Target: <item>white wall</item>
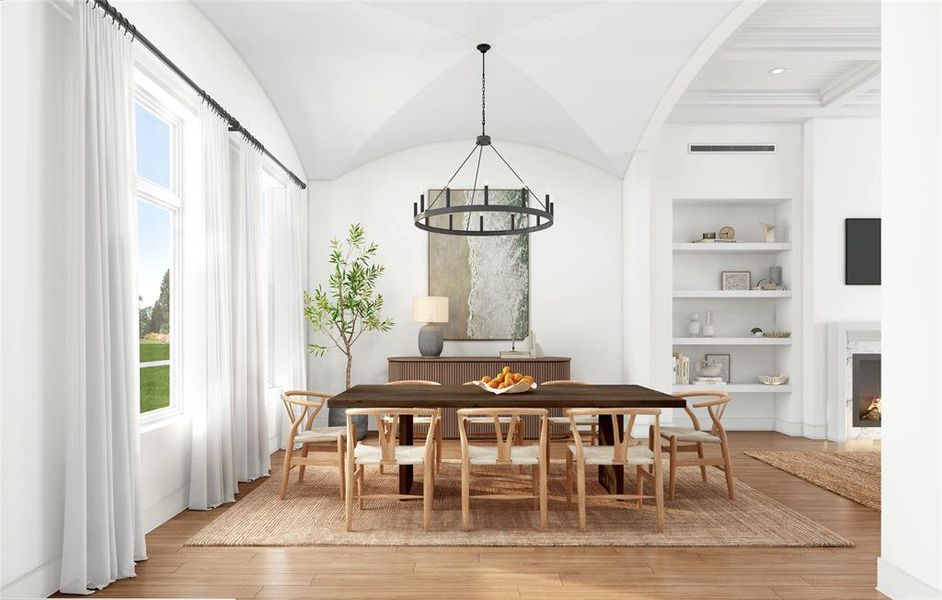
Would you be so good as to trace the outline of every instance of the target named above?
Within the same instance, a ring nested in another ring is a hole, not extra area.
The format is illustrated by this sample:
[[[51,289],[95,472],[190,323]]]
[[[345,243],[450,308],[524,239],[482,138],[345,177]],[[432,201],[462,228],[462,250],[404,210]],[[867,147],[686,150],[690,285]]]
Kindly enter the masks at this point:
[[[60,101],[64,92],[64,67],[71,51],[70,20],[57,3],[0,3],[0,59],[2,65],[2,117],[0,133],[2,140],[0,211],[0,370],[0,475],[0,585],[0,596],[43,596],[58,588],[58,560],[61,544],[64,483],[64,425],[58,375],[66,361],[63,339],[64,268],[65,264],[62,219],[66,190],[67,156],[58,150],[67,145],[68,103]]]
[[[0,559],[0,596],[45,596],[57,590],[63,509],[62,410],[56,376],[64,360],[57,309],[64,300],[60,282],[65,280],[60,213],[68,195],[61,188],[68,174],[68,112],[72,105],[67,90],[71,52],[71,3],[63,0],[35,0],[26,2],[0,2],[0,25],[2,29],[2,135],[3,141],[2,220],[2,315],[0,319],[2,454],[2,552]],[[114,2],[136,26],[249,129],[264,145],[303,178],[304,174],[291,141],[273,106],[241,58],[205,17],[189,2]],[[189,423],[181,417],[142,432],[142,502],[146,527],[154,527],[186,507],[189,460]]]
[[[878,570],[878,589],[894,599],[942,598],[942,435],[942,404],[938,390],[938,375],[942,369],[942,238],[938,235],[942,220],[942,171],[942,138],[942,5],[936,2],[904,3],[886,2],[882,8],[883,63],[882,168],[883,212],[882,279],[883,284],[882,379],[884,402],[882,429],[882,470],[881,553]]]
[[[555,202],[556,222],[552,228],[531,236],[530,301],[531,326],[546,355],[572,356],[572,377],[603,383],[621,381],[621,344],[622,310],[621,181],[577,159],[535,147],[498,141],[501,152],[538,194],[548,190]],[[354,351],[353,383],[381,383],[387,381],[387,356],[417,356],[416,336],[420,325],[411,321],[412,297],[427,295],[427,234],[413,227],[413,204],[423,189],[442,186],[470,149],[470,142],[427,145],[399,152],[367,164],[331,181],[312,182],[309,192],[309,289],[326,280],[328,239],[344,236],[349,223],[362,222],[369,239],[379,244],[379,261],[387,267],[379,286],[386,300],[385,314],[397,323],[392,333],[363,336]],[[343,359],[337,351],[326,357],[312,357],[309,363],[309,385],[313,388],[335,393],[343,389]],[[444,355],[495,355],[500,350],[509,348],[509,342],[445,342]],[[483,172],[492,188],[520,186],[486,151]],[[465,178],[452,183],[453,188],[472,187],[473,168],[465,167]]]
[[[661,389],[670,389],[671,331],[676,328],[673,315],[674,261],[671,244],[674,240],[674,214],[672,208],[674,199],[791,199],[791,211],[799,211],[802,191],[802,130],[798,124],[694,124],[670,123],[663,129],[651,157],[649,226],[652,230],[650,280],[651,290],[650,311],[651,327],[652,383]],[[799,435],[803,432],[799,387],[793,393],[775,398],[768,394],[736,395],[723,419],[730,429],[765,430],[773,429]],[[776,324],[795,322],[802,309],[800,293],[803,275],[800,266],[802,243],[800,228],[785,227],[794,248],[785,258],[785,280],[797,294],[790,301],[777,301]],[[776,143],[778,153],[765,155],[733,154],[690,155],[687,150],[688,143]],[[719,311],[752,308],[766,310],[768,306],[745,300],[728,301],[681,300],[683,313],[713,309]],[[792,375],[792,384],[800,383],[800,371],[792,366],[800,360],[802,341],[800,331],[793,331],[793,347],[777,351],[784,359],[783,370]],[[703,231],[712,231],[734,216],[724,207],[713,214],[706,211]],[[760,218],[745,221],[737,227],[737,237],[758,241]],[[723,265],[710,263],[717,276],[720,269],[735,270],[741,257],[733,255]],[[718,332],[731,323],[717,323]],[[673,416],[682,422],[687,418],[681,413]],[[736,369],[736,353],[733,357],[732,369]],[[749,354],[740,353],[745,361]],[[693,225],[683,224],[685,230]]]
[[[826,324],[835,321],[879,321],[881,314],[881,286],[849,286],[844,284],[844,218],[881,216],[880,157],[880,120],[876,118],[816,118],[804,123],[804,174],[805,232],[808,243],[805,259],[810,278],[811,352],[807,361],[804,393],[805,419],[815,437],[824,437],[829,388],[827,384]]]
[[[622,284],[623,288],[623,328],[622,339],[623,367],[622,371],[623,381],[654,387],[666,392],[670,391],[670,379],[665,379],[663,366],[668,363],[652,358],[657,355],[654,347],[656,336],[652,330],[652,248],[658,236],[652,230],[651,173],[651,156],[647,151],[634,155],[623,183],[623,238],[622,242],[623,256]]]

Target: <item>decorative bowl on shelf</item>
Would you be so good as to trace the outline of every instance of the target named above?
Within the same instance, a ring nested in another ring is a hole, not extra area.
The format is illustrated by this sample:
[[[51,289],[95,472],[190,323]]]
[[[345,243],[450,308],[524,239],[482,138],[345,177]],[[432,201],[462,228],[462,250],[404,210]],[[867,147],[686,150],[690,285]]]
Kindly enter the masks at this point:
[[[781,385],[785,384],[788,380],[788,376],[784,375],[759,375],[757,380],[761,383],[765,385]]]
[[[721,375],[724,366],[722,363],[716,362],[701,361],[697,365],[697,370],[698,374],[704,377],[717,377]]]
[[[511,394],[518,393],[525,393],[537,389],[538,385],[534,382],[528,384],[523,381],[514,384],[504,388],[493,388],[481,381],[473,381],[463,384],[466,385],[473,385],[493,394],[498,395],[507,393]]]

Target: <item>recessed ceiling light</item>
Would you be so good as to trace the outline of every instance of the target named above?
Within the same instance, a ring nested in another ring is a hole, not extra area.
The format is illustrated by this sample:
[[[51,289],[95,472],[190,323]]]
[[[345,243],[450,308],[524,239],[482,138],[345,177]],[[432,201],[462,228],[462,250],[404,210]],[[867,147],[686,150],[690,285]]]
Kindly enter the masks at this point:
[[[778,75],[783,73],[787,70],[786,69],[785,67],[775,67],[769,70],[769,74],[774,75]]]

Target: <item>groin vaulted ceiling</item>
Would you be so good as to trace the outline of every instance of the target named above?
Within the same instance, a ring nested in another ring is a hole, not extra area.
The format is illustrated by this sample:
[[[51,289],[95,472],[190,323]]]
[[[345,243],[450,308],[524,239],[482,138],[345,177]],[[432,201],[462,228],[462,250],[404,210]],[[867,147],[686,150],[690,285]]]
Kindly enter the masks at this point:
[[[532,144],[572,155],[620,177],[647,126],[685,66],[741,2],[734,0],[599,2],[386,2],[370,3],[238,0],[197,0],[197,5],[230,41],[259,79],[288,129],[310,179],[329,179],[386,154],[425,143],[467,139],[470,145],[480,129],[480,56],[474,45],[487,41],[494,47],[488,55],[488,130],[496,139]]]

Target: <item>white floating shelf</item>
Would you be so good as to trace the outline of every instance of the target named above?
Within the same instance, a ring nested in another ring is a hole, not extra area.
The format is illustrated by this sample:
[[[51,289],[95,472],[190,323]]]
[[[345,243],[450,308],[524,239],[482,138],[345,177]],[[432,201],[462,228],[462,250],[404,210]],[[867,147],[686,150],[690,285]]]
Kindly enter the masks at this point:
[[[791,338],[749,337],[674,337],[672,345],[701,346],[777,346],[791,345],[792,341]]]
[[[760,290],[673,290],[673,298],[759,298],[763,299],[790,298],[793,293],[789,290],[774,290],[770,291]]]
[[[721,254],[744,253],[760,254],[767,253],[778,253],[791,250],[793,245],[789,242],[763,243],[741,242],[729,242],[695,243],[690,242],[686,243],[673,243],[673,253],[682,254]]]
[[[792,390],[790,384],[776,385],[778,386],[759,384],[732,383],[720,386],[698,385],[673,385],[673,392],[678,393],[706,390],[715,390],[726,391],[730,393],[744,393],[771,394],[790,393]]]

